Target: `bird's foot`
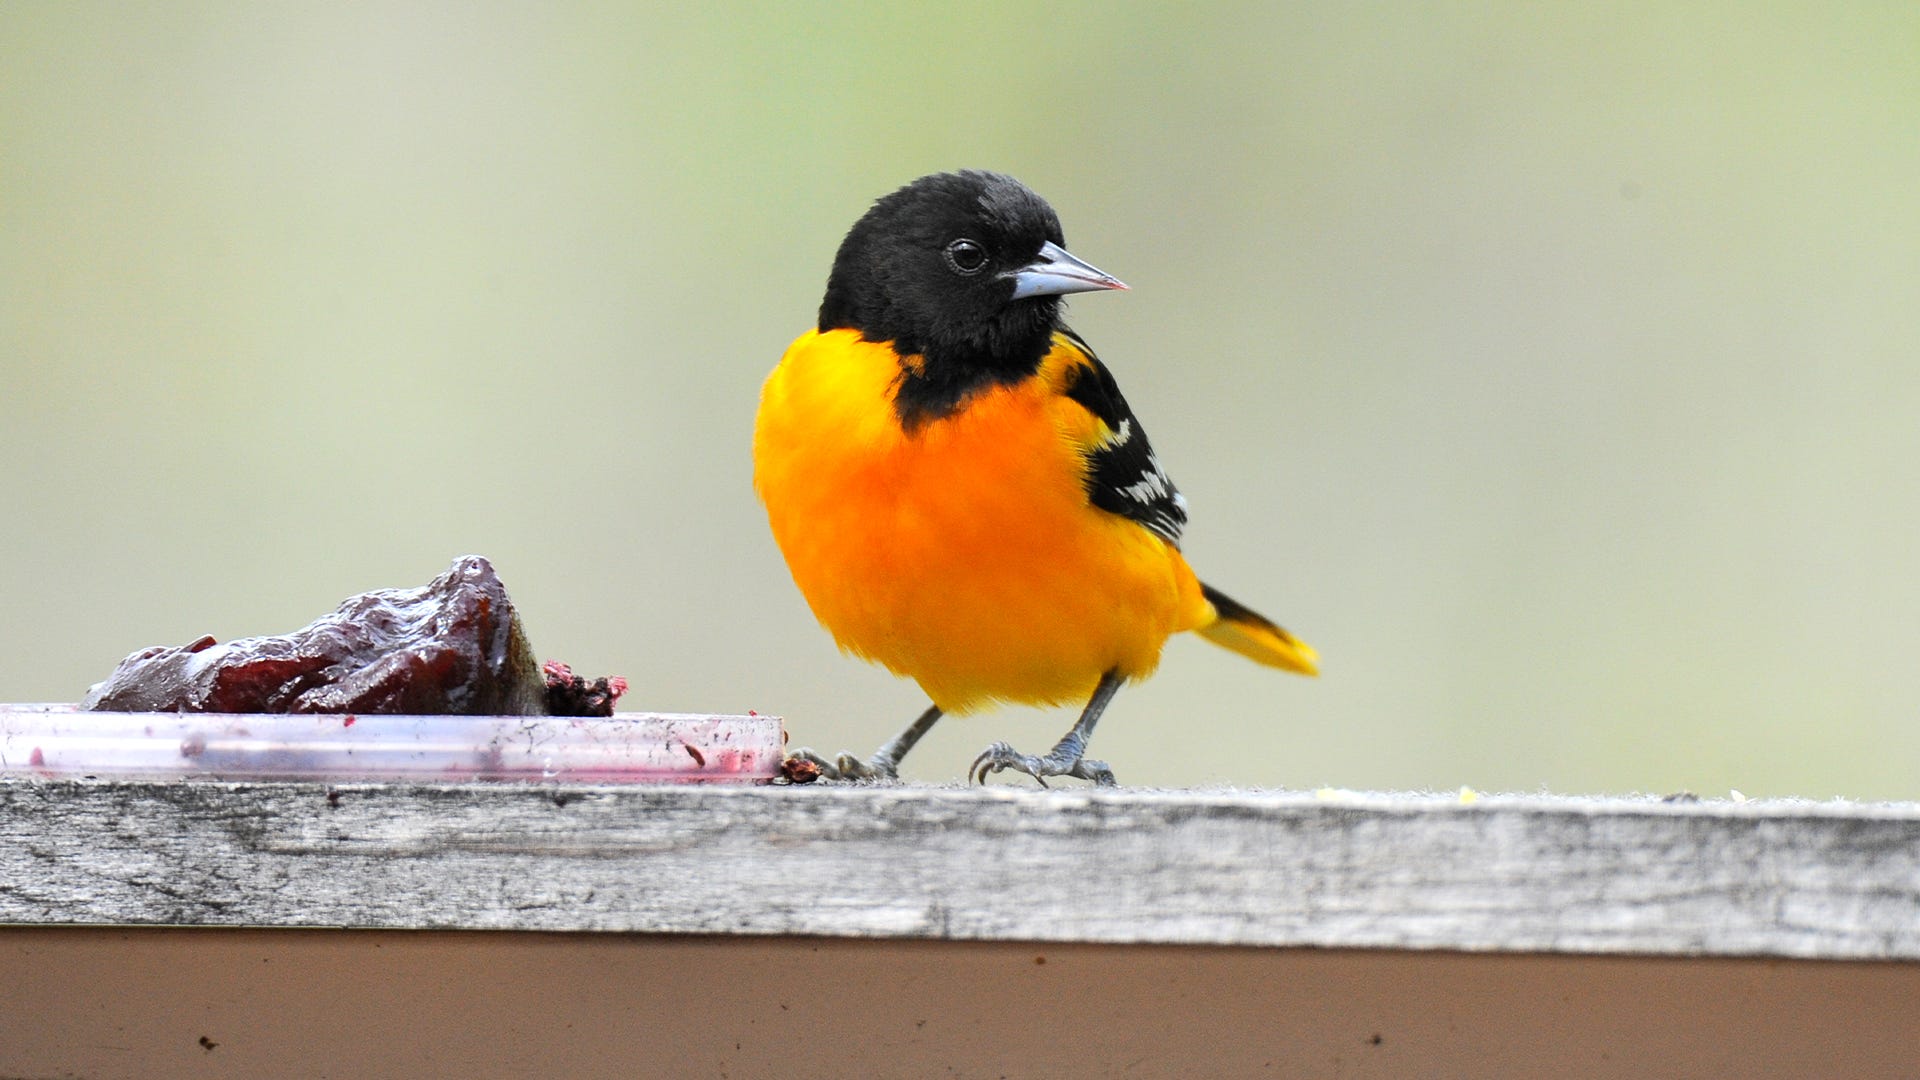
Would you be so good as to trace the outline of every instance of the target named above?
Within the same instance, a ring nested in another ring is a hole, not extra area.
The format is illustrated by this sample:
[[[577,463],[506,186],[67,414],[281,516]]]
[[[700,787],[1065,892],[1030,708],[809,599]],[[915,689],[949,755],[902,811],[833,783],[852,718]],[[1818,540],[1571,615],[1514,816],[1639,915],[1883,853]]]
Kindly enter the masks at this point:
[[[899,780],[895,763],[877,754],[871,761],[864,760],[848,752],[842,752],[831,761],[807,747],[793,750],[788,756],[789,761],[796,759],[808,762],[817,767],[819,778],[860,782],[894,782]]]
[[[1105,762],[1076,755],[1069,757],[1061,753],[1061,746],[1043,757],[1018,752],[1008,743],[1000,741],[989,745],[975,760],[969,770],[969,777],[976,783],[984,784],[990,774],[1010,769],[1032,776],[1044,787],[1048,786],[1046,778],[1050,776],[1065,776],[1088,780],[1098,786],[1118,786],[1113,772]]]

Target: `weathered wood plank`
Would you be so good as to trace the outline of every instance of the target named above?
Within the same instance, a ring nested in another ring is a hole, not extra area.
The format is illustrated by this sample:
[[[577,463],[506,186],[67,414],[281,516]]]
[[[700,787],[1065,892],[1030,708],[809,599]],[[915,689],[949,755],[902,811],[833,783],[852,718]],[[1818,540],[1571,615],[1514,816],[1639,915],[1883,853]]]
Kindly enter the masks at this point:
[[[15,781],[0,783],[0,922],[50,924],[143,924],[475,928],[1707,955],[1920,959],[1920,805],[1709,803],[1498,797],[1463,806],[1451,798],[1263,793],[850,787],[720,789],[664,787],[439,786]]]

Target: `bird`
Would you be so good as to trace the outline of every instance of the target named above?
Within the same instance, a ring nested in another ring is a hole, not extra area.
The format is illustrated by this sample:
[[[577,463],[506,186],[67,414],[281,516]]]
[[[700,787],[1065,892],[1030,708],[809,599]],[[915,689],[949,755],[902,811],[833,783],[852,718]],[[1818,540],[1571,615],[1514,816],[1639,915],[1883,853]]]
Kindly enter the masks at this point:
[[[897,780],[900,760],[940,718],[1003,703],[1083,706],[1074,726],[1044,755],[993,742],[968,767],[970,783],[1010,769],[1039,781],[1066,776],[1112,787],[1113,769],[1085,754],[1095,726],[1120,686],[1152,674],[1168,636],[1187,630],[1263,664],[1310,676],[1319,673],[1316,651],[1277,624],[1198,579],[1181,552],[1189,511],[1106,365],[1062,317],[1064,296],[1129,288],[1068,251],[1059,218],[1048,202],[1012,176],[978,169],[927,175],[877,199],[849,230],[835,254],[815,326],[794,340],[763,384],[754,427],[754,485],[797,589],[842,650],[917,681],[932,705],[867,759],[795,751],[830,779]]]

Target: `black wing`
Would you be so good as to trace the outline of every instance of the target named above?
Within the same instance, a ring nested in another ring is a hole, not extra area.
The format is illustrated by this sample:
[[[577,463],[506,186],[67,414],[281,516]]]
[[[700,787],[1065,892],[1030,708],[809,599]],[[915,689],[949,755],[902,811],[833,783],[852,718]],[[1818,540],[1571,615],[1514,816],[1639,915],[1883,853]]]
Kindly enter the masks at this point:
[[[1143,428],[1122,395],[1112,374],[1078,335],[1064,328],[1061,332],[1086,358],[1087,364],[1072,367],[1063,392],[1105,423],[1112,433],[1108,439],[1088,451],[1089,468],[1085,481],[1090,501],[1100,509],[1131,519],[1177,547],[1187,520],[1186,501],[1160,465]]]

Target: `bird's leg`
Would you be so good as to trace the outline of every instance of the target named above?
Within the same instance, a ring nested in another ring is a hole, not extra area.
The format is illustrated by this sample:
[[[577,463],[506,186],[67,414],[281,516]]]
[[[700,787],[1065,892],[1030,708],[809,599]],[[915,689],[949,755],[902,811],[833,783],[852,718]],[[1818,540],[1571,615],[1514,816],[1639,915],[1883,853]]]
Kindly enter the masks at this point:
[[[927,732],[943,714],[939,705],[932,705],[914,721],[875,751],[869,760],[864,761],[845,751],[830,761],[808,748],[795,749],[790,756],[805,759],[820,767],[822,776],[828,779],[863,780],[897,780],[897,764]]]
[[[1108,672],[1100,681],[1087,705],[1074,725],[1049,753],[1041,757],[1018,753],[1005,741],[992,743],[973,763],[968,775],[976,782],[983,784],[990,773],[1011,769],[1033,776],[1044,788],[1047,776],[1070,776],[1088,780],[1099,786],[1116,786],[1114,775],[1105,762],[1084,758],[1083,754],[1097,721],[1123,681],[1118,672]]]

